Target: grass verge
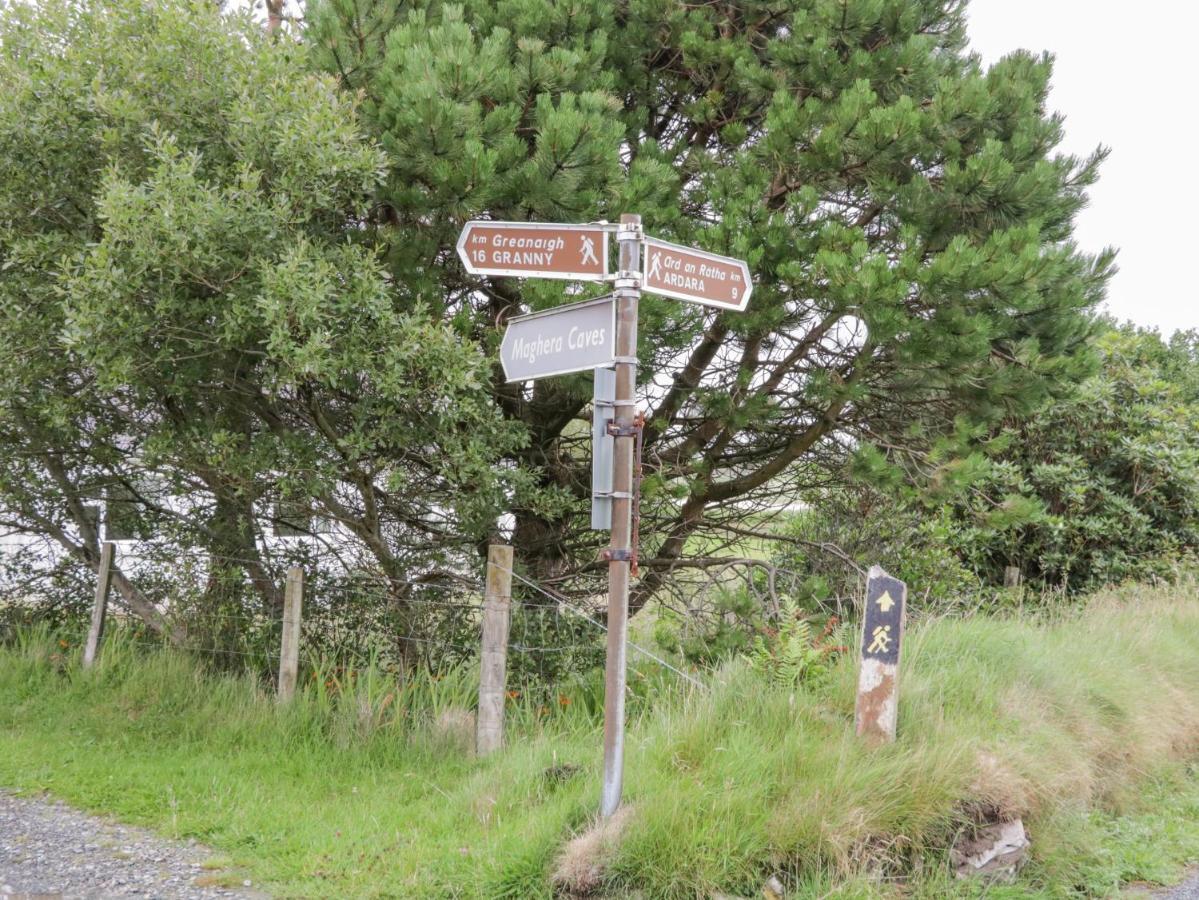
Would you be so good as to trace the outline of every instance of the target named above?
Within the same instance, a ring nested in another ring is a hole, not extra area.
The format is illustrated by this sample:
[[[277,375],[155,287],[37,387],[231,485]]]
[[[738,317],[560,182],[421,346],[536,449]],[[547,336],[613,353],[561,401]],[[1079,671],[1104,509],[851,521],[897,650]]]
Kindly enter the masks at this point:
[[[1099,598],[1085,611],[1059,618],[942,620],[923,623],[909,632],[901,681],[900,740],[871,752],[851,735],[856,664],[846,659],[824,683],[788,689],[770,686],[741,664],[720,670],[705,690],[648,690],[652,701],[637,705],[627,745],[626,796],[634,808],[618,838],[604,839],[605,865],[595,878],[606,896],[685,897],[758,895],[765,878],[778,876],[795,896],[963,896],[975,890],[948,877],[945,853],[957,834],[982,818],[1023,816],[1033,839],[1034,861],[1017,885],[988,896],[1105,896],[1129,881],[1168,881],[1199,854],[1199,785],[1185,767],[1199,749],[1199,607],[1190,583],[1167,589],[1126,591]],[[486,760],[473,759],[457,708],[470,682],[470,673],[401,685],[369,672],[333,690],[319,678],[283,710],[249,677],[213,677],[187,658],[110,644],[97,671],[81,672],[44,634],[0,651],[0,785],[51,792],[87,809],[107,811],[175,837],[197,836],[279,896],[548,897],[557,857],[568,841],[591,825],[598,796],[599,735],[594,703],[583,698],[567,714],[539,718],[518,707],[506,750]]]

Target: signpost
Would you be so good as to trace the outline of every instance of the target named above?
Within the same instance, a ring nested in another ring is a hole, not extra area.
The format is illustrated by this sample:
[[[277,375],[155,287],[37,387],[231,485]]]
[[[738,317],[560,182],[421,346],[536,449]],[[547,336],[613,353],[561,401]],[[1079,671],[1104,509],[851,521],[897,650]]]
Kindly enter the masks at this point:
[[[877,564],[869,570],[863,619],[862,656],[855,716],[856,731],[859,736],[876,743],[890,742],[895,740],[898,708],[898,669],[904,625],[907,587],[905,583],[889,575]]]
[[[501,344],[501,361],[507,381],[522,381],[586,370],[611,365],[616,354],[616,299],[610,296],[511,318]]]
[[[633,455],[636,432],[635,389],[636,385],[638,305],[640,294],[639,261],[642,237],[640,215],[621,215],[618,237],[619,257],[615,288],[617,303],[617,348],[613,422],[607,428],[614,437],[610,543],[607,551],[609,586],[605,683],[605,715],[601,815],[606,818],[614,814],[619,806],[622,791],[626,677],[628,599],[631,561],[634,557],[632,538]]]
[[[469,221],[464,228],[457,244],[458,255],[469,273],[480,275],[516,276],[557,279],[605,281],[608,277],[608,229],[603,224],[587,225],[478,221]]]
[[[653,238],[646,238],[644,268],[642,286],[645,291],[687,301],[720,308],[741,311],[745,309],[752,291],[749,269],[744,261],[670,243]]]
[[[638,305],[642,290],[727,310],[744,311],[752,290],[748,265],[741,261],[643,236],[639,215],[622,215],[618,226],[602,223],[585,225],[471,221],[466,224],[456,247],[467,272],[478,275],[530,277],[615,282],[612,296],[581,302],[511,319],[501,345],[501,360],[507,381],[521,381],[595,368],[594,456],[592,528],[610,528],[610,547],[602,555],[608,564],[609,598],[605,683],[604,751],[601,814],[609,818],[619,807],[622,792],[629,580],[636,549],[633,545],[634,446],[639,431],[635,411]],[[615,232],[619,250],[618,271],[611,277],[608,266],[608,234]]]

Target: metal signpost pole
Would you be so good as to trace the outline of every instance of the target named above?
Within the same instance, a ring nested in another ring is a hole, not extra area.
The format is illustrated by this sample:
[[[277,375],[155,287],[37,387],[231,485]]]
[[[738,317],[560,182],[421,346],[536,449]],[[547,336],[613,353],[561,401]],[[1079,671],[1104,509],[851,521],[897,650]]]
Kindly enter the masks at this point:
[[[634,460],[640,428],[635,413],[638,302],[642,291],[731,311],[744,311],[753,289],[748,262],[643,236],[640,215],[625,214],[616,230],[619,258],[613,298],[598,298],[510,319],[501,347],[501,360],[507,381],[525,381],[594,368],[596,373],[595,396],[592,529],[611,528],[611,543],[603,555],[609,566],[609,598],[605,696],[604,752],[601,815],[609,818],[620,806],[623,777],[628,599],[634,548]],[[603,282],[609,280],[608,236],[613,228],[607,221],[585,224],[467,221],[456,248],[467,273],[479,275]],[[612,437],[611,457],[606,438]]]
[[[622,215],[618,232],[619,263],[614,292],[617,299],[615,415],[612,430],[615,435],[611,538],[608,554],[609,592],[605,695],[604,752],[601,815],[606,818],[614,814],[619,806],[622,792],[624,743],[628,601],[631,560],[633,471],[638,304],[640,292],[641,219],[639,215]]]

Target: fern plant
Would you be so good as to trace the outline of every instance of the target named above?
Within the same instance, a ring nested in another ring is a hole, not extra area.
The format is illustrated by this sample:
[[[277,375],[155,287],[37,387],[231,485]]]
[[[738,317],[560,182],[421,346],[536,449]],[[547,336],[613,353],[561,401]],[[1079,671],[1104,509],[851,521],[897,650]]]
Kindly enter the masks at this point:
[[[814,633],[813,625],[795,601],[787,601],[781,606],[778,629],[766,629],[755,637],[749,656],[750,665],[765,676],[771,683],[785,687],[794,687],[801,684],[814,685],[826,680],[840,655],[846,651],[847,626],[832,616],[818,635]]]

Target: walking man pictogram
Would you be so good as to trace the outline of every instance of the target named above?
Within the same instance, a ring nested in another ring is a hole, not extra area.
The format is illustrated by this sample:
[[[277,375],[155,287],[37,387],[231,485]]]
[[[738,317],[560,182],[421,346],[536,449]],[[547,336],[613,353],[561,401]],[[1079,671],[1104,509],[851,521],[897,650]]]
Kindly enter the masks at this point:
[[[595,247],[593,239],[587,235],[581,235],[582,247],[582,264],[586,265],[589,263],[599,264],[599,260],[595,252]]]
[[[886,653],[889,649],[891,638],[889,625],[876,627],[873,631],[873,640],[867,648],[867,653],[873,653],[877,652]]]
[[[647,278],[650,280],[661,277],[661,254],[658,252],[654,252],[652,256],[650,269]]]

